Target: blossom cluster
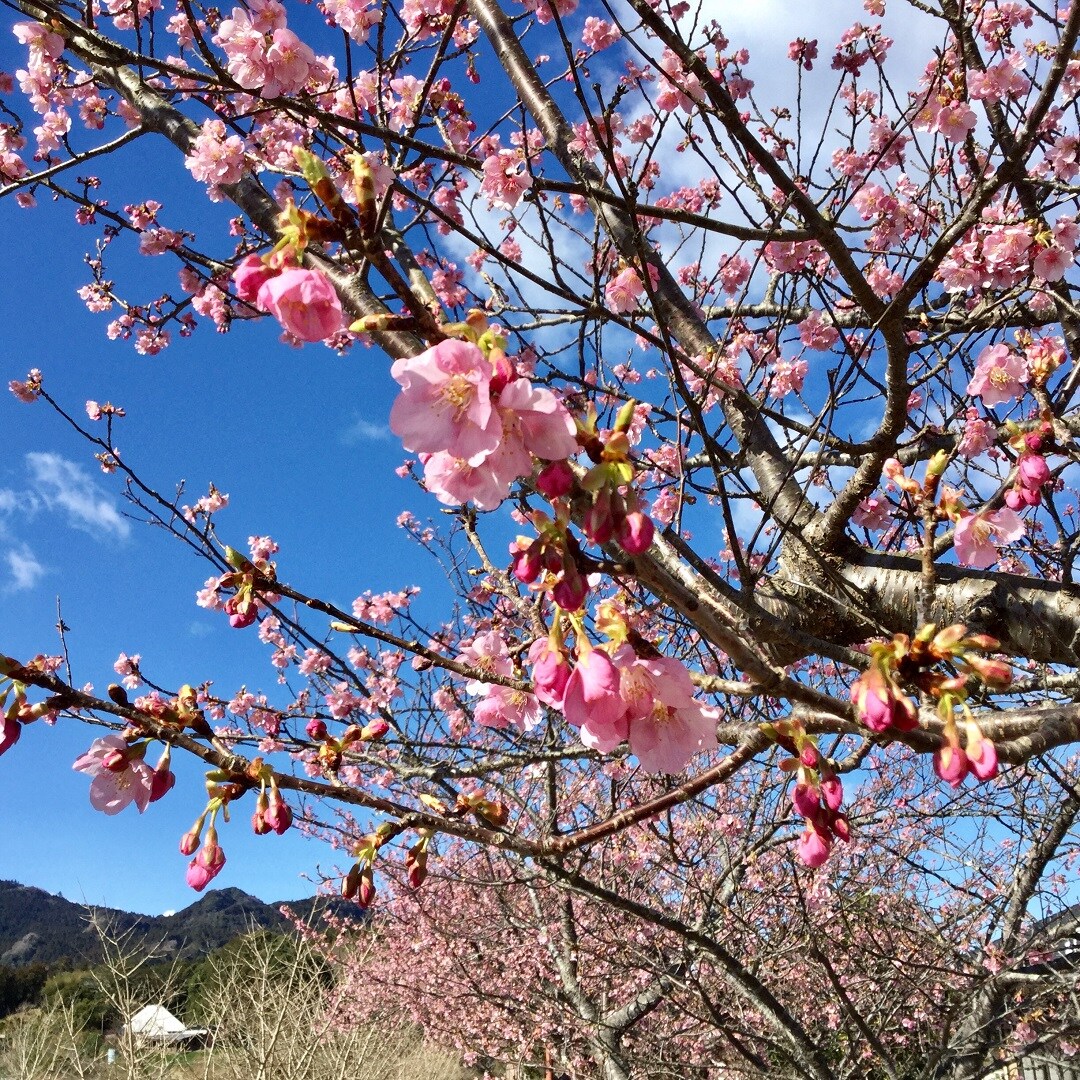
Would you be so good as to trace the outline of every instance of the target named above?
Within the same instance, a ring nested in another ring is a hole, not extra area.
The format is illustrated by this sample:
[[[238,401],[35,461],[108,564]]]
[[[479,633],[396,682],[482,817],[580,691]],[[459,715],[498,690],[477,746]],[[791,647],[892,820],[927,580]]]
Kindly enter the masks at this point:
[[[344,316],[336,290],[324,275],[314,270],[289,264],[273,265],[256,255],[249,255],[239,263],[233,273],[233,282],[240,299],[275,317],[287,332],[301,341],[315,342],[324,340],[342,329]]]
[[[529,731],[538,726],[542,718],[541,703],[559,712],[589,748],[606,755],[625,742],[647,772],[677,774],[683,770],[694,755],[717,747],[716,727],[720,712],[697,701],[689,670],[678,660],[658,655],[653,648],[623,641],[625,626],[615,630],[610,646],[596,647],[579,631],[573,663],[557,634],[535,640],[527,653],[532,670],[532,692],[515,685],[515,665],[500,634],[491,631],[477,636],[458,657],[477,674],[465,684],[468,693],[481,699],[474,710],[475,721],[485,727]],[[491,676],[498,676],[506,682],[488,682]]]
[[[571,415],[554,393],[517,374],[507,356],[496,346],[487,357],[479,346],[470,341],[446,339],[415,356],[395,360],[390,373],[403,389],[391,408],[390,427],[407,449],[421,456],[426,487],[442,502],[452,506],[472,501],[479,509],[490,509],[502,503],[515,480],[532,472],[534,456],[546,460],[564,459],[578,451],[576,427]]]

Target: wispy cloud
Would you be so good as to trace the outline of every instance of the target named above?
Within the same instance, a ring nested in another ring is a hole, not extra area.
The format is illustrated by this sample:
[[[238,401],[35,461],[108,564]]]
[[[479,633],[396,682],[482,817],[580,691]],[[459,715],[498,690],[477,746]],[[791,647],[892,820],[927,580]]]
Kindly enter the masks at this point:
[[[353,423],[342,431],[339,436],[340,444],[348,446],[367,441],[386,440],[392,436],[388,426],[372,422],[358,417]]]
[[[19,591],[33,588],[46,573],[46,569],[37,559],[28,547],[22,545],[17,548],[10,549],[3,556],[10,572],[10,578],[6,588],[12,591]]]
[[[79,465],[51,452],[35,452],[26,454],[26,461],[36,491],[47,508],[63,511],[71,526],[87,532],[99,540],[127,539],[131,532],[131,525],[117,510],[112,497],[100,489],[91,476]]]

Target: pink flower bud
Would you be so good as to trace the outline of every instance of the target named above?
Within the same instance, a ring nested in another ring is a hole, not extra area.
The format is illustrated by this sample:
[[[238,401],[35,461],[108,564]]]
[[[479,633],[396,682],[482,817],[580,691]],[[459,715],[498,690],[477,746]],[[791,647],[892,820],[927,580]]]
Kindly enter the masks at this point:
[[[916,707],[891,681],[887,680],[877,668],[871,667],[852,685],[851,696],[861,721],[874,732],[881,732],[893,727],[901,731],[910,731],[919,725]]]
[[[16,744],[21,734],[22,726],[17,718],[7,716],[4,711],[0,711],[0,756]]]
[[[370,741],[380,739],[390,730],[390,726],[388,722],[382,719],[374,719],[362,728],[360,735],[361,739]]]
[[[210,881],[218,875],[225,864],[226,858],[223,850],[217,841],[216,830],[212,824],[207,833],[206,842],[189,865],[186,876],[187,884],[197,891],[202,891]]]
[[[815,828],[809,827],[800,836],[797,846],[797,857],[807,866],[813,868],[819,867],[828,859],[831,849],[831,838],[821,833]]]
[[[792,794],[792,803],[797,813],[808,820],[815,818],[820,809],[820,802],[817,790],[811,785],[800,783],[794,787]]]
[[[969,770],[969,763],[965,751],[958,746],[947,743],[934,753],[934,769],[938,776],[954,788],[958,788],[962,783]]]
[[[359,906],[365,909],[369,908],[375,899],[376,894],[371,867],[365,867],[360,876],[355,897]]]
[[[407,853],[406,861],[407,877],[409,887],[415,890],[421,887],[427,876],[427,856],[425,851],[418,851],[414,848]]]
[[[256,807],[252,817],[252,827],[256,835],[265,835],[270,831],[271,827],[267,820],[267,812],[269,804],[268,799],[265,792],[260,792],[256,801]]]
[[[992,741],[984,737],[980,737],[974,745],[969,741],[967,749],[967,757],[970,770],[979,780],[985,781],[994,778],[998,773],[998,759],[995,745]]]
[[[575,478],[574,474],[567,461],[562,460],[552,462],[544,467],[537,476],[536,483],[536,489],[550,501],[566,495],[573,489]]]
[[[815,747],[811,745],[805,745],[802,749],[799,756],[802,764],[808,768],[816,768],[819,760],[819,756]]]
[[[214,850],[220,858],[203,860],[204,848],[189,865],[186,875],[187,884],[196,891],[202,891],[217,875],[223,867],[226,860],[223,850],[219,847]]]
[[[641,555],[651,546],[654,536],[654,527],[650,518],[638,509],[627,514],[619,526],[617,539],[620,547],[629,555]]]
[[[127,755],[122,751],[118,749],[110,749],[103,753],[101,759],[101,767],[109,771],[116,772],[125,772],[129,767],[129,761]]]
[[[557,605],[565,611],[571,612],[579,610],[583,605],[588,594],[588,585],[573,566],[553,587],[551,591],[552,598]]]
[[[1021,511],[1027,504],[1022,489],[1016,488],[1012,488],[1005,493],[1004,500],[1008,508],[1014,511]]]
[[[1050,470],[1045,458],[1037,453],[1026,452],[1021,455],[1018,464],[1018,479],[1022,487],[1031,490],[1037,490],[1047,483],[1051,477]]]
[[[520,536],[510,548],[513,558],[512,571],[515,577],[524,584],[530,584],[538,578],[542,567],[541,546],[536,540],[530,541],[526,538]]]
[[[850,829],[850,824],[847,817],[842,814],[835,814],[830,823],[833,834],[835,836],[845,843],[850,841],[851,834]]]
[[[187,856],[193,855],[198,849],[201,842],[199,830],[194,828],[182,836],[179,846],[180,854]]]
[[[292,825],[293,817],[291,809],[277,790],[270,793],[269,806],[265,815],[266,825],[278,835],[282,835]]]
[[[829,810],[834,812],[838,810],[842,803],[843,797],[843,790],[841,780],[836,775],[822,778],[820,785],[820,790],[824,801]]]
[[[176,780],[175,774],[167,767],[163,770],[158,767],[152,775],[149,802],[155,802],[161,799],[174,787]]]
[[[232,276],[238,297],[248,303],[254,303],[261,288],[276,272],[268,267],[259,256],[253,254],[245,257],[234,270]]]
[[[571,669],[566,657],[559,649],[552,648],[549,639],[540,638],[530,647],[528,658],[533,667],[533,692],[539,700],[557,709],[561,709],[567,683],[570,677]]]
[[[309,738],[319,741],[325,741],[328,737],[328,733],[326,725],[323,720],[316,718],[311,718],[305,726],[305,731]]]
[[[256,621],[258,612],[256,603],[249,599],[241,599],[234,596],[226,600],[223,606],[232,627],[239,629],[248,627]]]
[[[490,394],[498,395],[507,385],[518,377],[511,361],[503,350],[492,350],[489,357],[493,370],[490,382]]]
[[[615,521],[612,511],[610,494],[606,490],[602,490],[596,494],[593,504],[585,515],[582,525],[582,530],[593,542],[601,545],[607,543],[613,536],[615,529]]]

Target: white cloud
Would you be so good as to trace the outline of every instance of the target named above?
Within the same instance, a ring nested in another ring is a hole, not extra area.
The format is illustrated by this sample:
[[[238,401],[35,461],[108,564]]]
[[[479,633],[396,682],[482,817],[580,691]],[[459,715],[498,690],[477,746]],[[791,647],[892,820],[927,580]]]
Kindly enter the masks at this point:
[[[4,558],[10,572],[10,579],[8,585],[9,591],[32,589],[46,572],[45,568],[37,559],[28,547],[22,546],[6,551]]]
[[[81,466],[52,452],[36,452],[26,454],[26,461],[37,492],[47,508],[63,511],[70,525],[87,532],[99,540],[129,538],[132,526],[117,510],[111,497],[101,490]]]
[[[388,426],[372,422],[362,418],[357,418],[353,423],[342,431],[339,436],[339,443],[348,446],[367,441],[387,440],[392,436]]]

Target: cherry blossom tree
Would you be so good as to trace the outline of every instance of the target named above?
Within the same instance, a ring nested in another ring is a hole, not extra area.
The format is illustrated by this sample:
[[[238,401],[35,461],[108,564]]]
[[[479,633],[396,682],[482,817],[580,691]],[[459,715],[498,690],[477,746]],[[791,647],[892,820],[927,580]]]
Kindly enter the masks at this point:
[[[141,353],[159,354],[173,338],[267,316],[291,343],[387,357],[400,392],[387,419],[417,482],[452,514],[448,532],[404,515],[401,526],[447,568],[459,605],[431,625],[412,609],[416,586],[359,595],[349,611],[304,590],[294,557],[265,535],[229,547],[225,495],[213,487],[189,507],[144,479],[113,442],[124,407],[91,401],[78,419],[37,368],[10,383],[15,396],[72,424],[141,514],[201,553],[213,568],[197,602],[267,644],[274,669],[304,681],[290,697],[156,685],[139,658],[121,654],[107,697],[73,685],[58,656],[3,658],[2,751],[36,718],[95,719],[115,727],[76,762],[105,812],[172,797],[171,752],[206,761],[208,800],[180,844],[198,889],[224,866],[226,811],[250,791],[255,832],[330,828],[343,847],[343,892],[370,907],[390,866],[416,891],[440,861],[501,884],[481,902],[530,935],[531,965],[567,999],[534,1012],[539,1031],[614,1080],[702,1057],[789,1076],[910,1075],[974,1078],[1025,1046],[1068,1046],[1068,984],[1042,918],[1068,905],[1054,875],[1070,862],[1079,794],[1069,748],[1078,740],[1075,456],[1078,325],[1071,281],[1076,249],[1080,8],[1003,0],[852,4],[850,26],[786,44],[782,72],[725,34],[722,8],[640,0],[578,7],[577,1],[325,0],[315,8],[254,0],[227,13],[195,2],[9,0],[26,64],[1,82],[0,191],[28,209],[43,195],[73,203],[79,224],[102,229],[82,299]],[[228,232],[197,248],[178,211],[152,199],[117,210],[89,168],[132,145],[204,183],[208,199],[236,208]],[[179,265],[179,287],[156,297],[132,294],[108,261],[124,244]],[[588,960],[551,937],[551,921],[593,943]],[[530,1043],[515,1029],[482,1050],[494,1058]],[[653,1042],[639,1064],[625,1051],[639,1022]],[[895,990],[898,968],[936,973]],[[648,874],[626,869],[639,842]]]
[[[562,870],[588,884],[575,895],[552,885],[551,876],[494,850],[455,843],[442,850],[423,889],[411,889],[403,874],[387,883],[388,901],[371,916],[375,945],[358,961],[339,959],[339,1014],[358,1023],[374,1008],[412,1020],[486,1065],[499,1061],[577,1077],[599,1075],[796,1077],[814,1074],[813,1056],[828,1077],[930,1077],[952,1075],[974,1059],[982,1071],[1027,1051],[1075,1043],[1077,1024],[1068,966],[1051,962],[1074,948],[1075,918],[1037,924],[1017,918],[1033,899],[1052,907],[1075,868],[1075,840],[1059,846],[1053,835],[1071,820],[1056,785],[1017,771],[1012,789],[970,787],[959,797],[943,790],[931,771],[908,759],[899,769],[880,760],[850,807],[859,838],[816,872],[796,871],[786,835],[787,801],[742,782],[613,836]],[[561,794],[560,808],[607,803],[648,779],[627,775],[612,783],[600,776]],[[1019,810],[1017,801],[1050,804],[1032,816]],[[538,779],[534,804],[551,797],[553,788]],[[1011,822],[1006,829],[985,824],[992,819]]]

